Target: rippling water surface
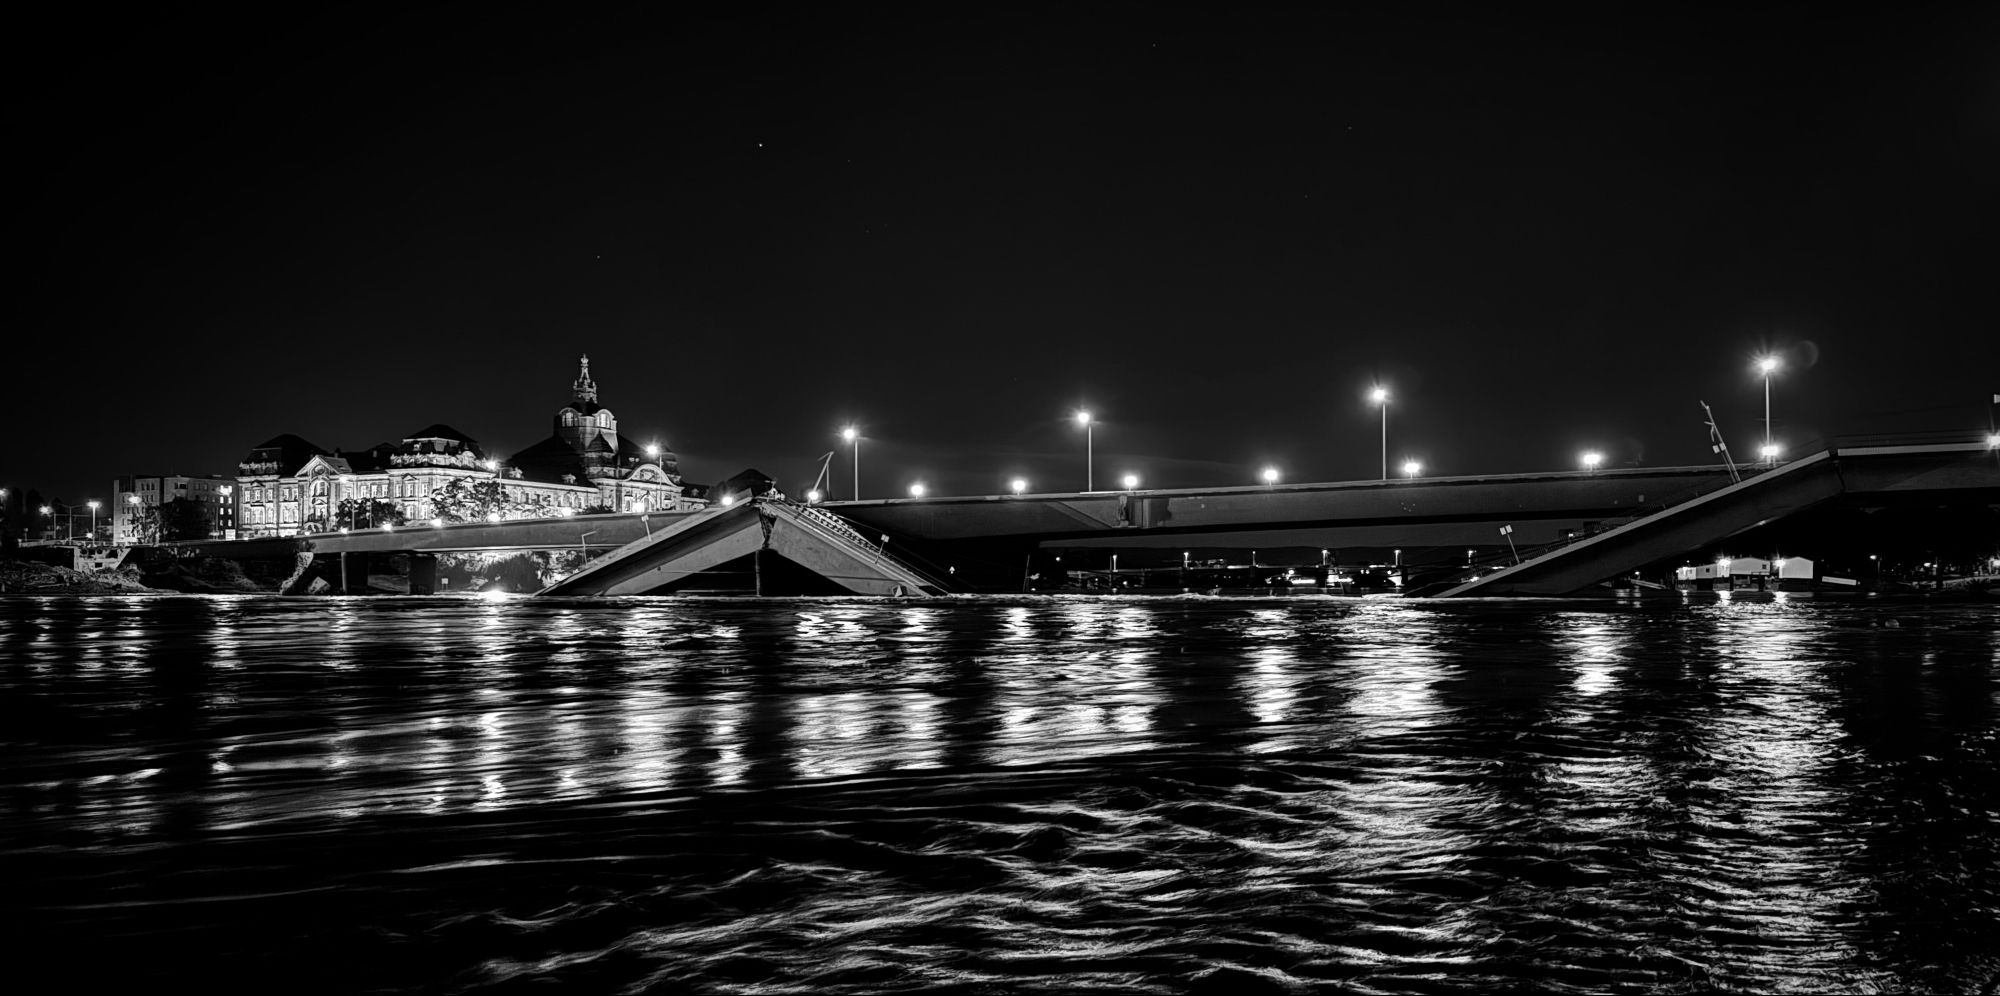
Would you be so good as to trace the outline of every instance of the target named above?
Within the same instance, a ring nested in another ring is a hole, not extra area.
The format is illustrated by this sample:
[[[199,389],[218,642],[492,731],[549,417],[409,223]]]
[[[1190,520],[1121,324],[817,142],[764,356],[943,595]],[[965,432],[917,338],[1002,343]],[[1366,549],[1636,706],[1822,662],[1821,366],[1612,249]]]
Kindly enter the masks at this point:
[[[76,977],[157,977],[216,990],[853,992],[896,990],[1481,992],[1524,983],[1555,991],[1988,991],[2000,969],[1999,609],[1775,600],[1693,604],[1427,603],[1387,600],[517,600],[153,598],[0,598],[0,875],[28,963],[66,964]]]

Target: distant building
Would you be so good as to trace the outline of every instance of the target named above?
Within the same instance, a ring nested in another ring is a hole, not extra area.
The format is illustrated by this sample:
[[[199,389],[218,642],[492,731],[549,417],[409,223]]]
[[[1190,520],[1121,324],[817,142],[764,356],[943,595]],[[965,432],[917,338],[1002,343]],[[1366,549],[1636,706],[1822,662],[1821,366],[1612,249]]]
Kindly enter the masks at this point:
[[[156,511],[176,499],[191,502],[200,512],[209,538],[231,538],[236,527],[236,482],[230,478],[214,475],[199,477],[170,475],[118,477],[114,481],[111,507],[112,543],[120,545],[158,542]]]
[[[393,502],[411,522],[433,517],[432,495],[456,482],[471,485],[498,482],[505,505],[498,515],[510,519],[576,514],[599,506],[619,511],[686,511],[704,506],[698,490],[682,484],[674,454],[663,446],[645,447],[619,435],[616,416],[600,403],[585,355],[571,401],[555,413],[552,435],[508,458],[491,458],[477,441],[445,424],[431,425],[399,440],[358,452],[326,451],[296,436],[282,434],[252,450],[240,464],[237,481],[242,503],[240,536],[279,536],[336,529],[342,500]]]

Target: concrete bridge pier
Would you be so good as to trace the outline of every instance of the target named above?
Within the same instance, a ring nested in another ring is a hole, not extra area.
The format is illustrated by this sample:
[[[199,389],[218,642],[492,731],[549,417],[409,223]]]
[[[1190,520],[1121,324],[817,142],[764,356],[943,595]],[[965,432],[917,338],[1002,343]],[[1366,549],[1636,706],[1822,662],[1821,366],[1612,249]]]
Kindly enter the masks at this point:
[[[369,576],[373,555],[363,552],[347,552],[337,556],[338,583],[343,594],[364,595],[369,593]]]
[[[436,593],[438,576],[438,556],[431,554],[414,553],[409,555],[408,566],[408,581],[409,593],[413,595],[432,595]]]

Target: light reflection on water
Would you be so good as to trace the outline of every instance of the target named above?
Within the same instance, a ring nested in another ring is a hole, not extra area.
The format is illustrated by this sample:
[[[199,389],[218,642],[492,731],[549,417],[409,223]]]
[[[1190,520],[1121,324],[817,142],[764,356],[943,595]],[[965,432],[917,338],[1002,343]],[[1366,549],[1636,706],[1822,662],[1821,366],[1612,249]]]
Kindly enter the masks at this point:
[[[1032,601],[223,599],[0,599],[0,742],[11,871],[50,922],[142,943],[177,906],[140,904],[106,921],[85,901],[169,889],[108,856],[137,846],[204,902],[206,941],[284,953],[313,943],[245,925],[228,896],[325,889],[424,853],[440,868],[648,867],[646,874],[577,871],[493,897],[471,883],[352,892],[347,901],[395,908],[401,936],[424,937],[460,922],[522,923],[437,963],[378,934],[345,938],[419,961],[418,975],[459,989],[596,961],[613,948],[639,960],[619,981],[724,988],[747,950],[780,989],[884,989],[892,977],[928,984],[1145,987],[1227,968],[1292,986],[1334,980],[1371,990],[1479,988],[1529,980],[1552,988],[1976,988],[2000,969],[1971,955],[1996,906],[1995,833],[1995,609],[1976,605],[1912,609],[1785,600],[1617,605],[1087,598]],[[569,944],[577,888],[626,913],[556,960],[516,958],[515,947]],[[299,839],[338,843],[346,872],[291,852]],[[847,937],[831,970],[791,953],[827,950]],[[649,905],[715,894],[664,919]]]

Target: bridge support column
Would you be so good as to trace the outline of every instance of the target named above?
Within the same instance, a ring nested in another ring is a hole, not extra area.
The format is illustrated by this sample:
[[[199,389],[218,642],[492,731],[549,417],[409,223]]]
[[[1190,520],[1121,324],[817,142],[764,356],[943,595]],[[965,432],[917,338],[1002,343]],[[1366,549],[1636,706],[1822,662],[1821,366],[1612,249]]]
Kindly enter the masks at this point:
[[[371,555],[367,553],[357,552],[343,554],[343,593],[351,595],[369,594],[369,578]]]
[[[411,554],[409,558],[408,571],[408,581],[409,593],[413,595],[432,595],[436,593],[438,573],[438,557],[431,554]]]

